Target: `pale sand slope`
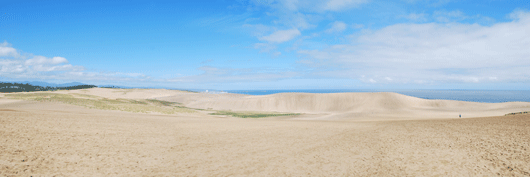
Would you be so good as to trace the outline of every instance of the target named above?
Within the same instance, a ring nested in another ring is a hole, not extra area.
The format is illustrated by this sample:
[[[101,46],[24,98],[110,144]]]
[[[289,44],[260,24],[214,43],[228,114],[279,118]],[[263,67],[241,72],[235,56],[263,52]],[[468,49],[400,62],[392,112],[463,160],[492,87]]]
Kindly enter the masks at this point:
[[[474,117],[499,116],[514,112],[530,111],[530,102],[488,103],[481,103],[445,100],[429,100],[393,93],[333,93],[325,94],[303,93],[283,93],[270,95],[256,96],[233,94],[184,93],[158,99],[169,101],[173,101],[180,102],[189,107],[205,109],[243,111],[265,111],[286,112],[305,113],[310,114],[299,118],[328,119],[350,119],[365,120],[388,119],[415,119],[438,118],[455,118],[462,114],[464,118]]]
[[[115,99],[119,98],[128,99],[151,99],[159,97],[165,97],[183,94],[193,93],[191,92],[177,90],[157,89],[121,89],[99,88],[89,88],[91,89],[69,90],[54,91],[51,93],[74,93],[92,95],[106,98]]]
[[[530,116],[524,115],[468,119],[357,122],[359,121],[310,121],[271,119],[216,118],[207,115],[187,116],[176,116],[136,114],[124,112],[95,110],[63,104],[17,101],[0,103],[0,176],[209,176],[436,176],[530,176]]]
[[[393,93],[330,93],[326,94],[304,93],[286,93],[258,96],[235,94],[213,94],[161,89],[115,89],[94,88],[89,89],[66,91],[56,91],[52,93],[75,93],[93,95],[113,99],[121,98],[130,99],[156,99],[181,103],[185,106],[193,108],[220,110],[270,112],[304,113],[293,119],[345,120],[391,120],[445,118],[457,118],[460,114],[464,118],[476,117],[501,116],[508,113],[530,111],[530,102],[482,103],[447,100],[429,100]]]

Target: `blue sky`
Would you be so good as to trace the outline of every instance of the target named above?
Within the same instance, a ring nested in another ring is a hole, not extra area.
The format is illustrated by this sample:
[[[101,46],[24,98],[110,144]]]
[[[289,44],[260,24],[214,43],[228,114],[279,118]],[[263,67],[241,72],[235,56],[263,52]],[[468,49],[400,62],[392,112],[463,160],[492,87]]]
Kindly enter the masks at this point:
[[[528,90],[530,82],[530,2],[521,0],[454,1],[450,0],[403,0],[393,1],[353,0],[301,1],[295,0],[171,1],[21,1],[0,0],[0,79],[4,81],[43,81],[60,83],[76,81],[91,84],[147,87],[151,86],[190,89],[217,89],[221,90],[244,89],[477,89]]]

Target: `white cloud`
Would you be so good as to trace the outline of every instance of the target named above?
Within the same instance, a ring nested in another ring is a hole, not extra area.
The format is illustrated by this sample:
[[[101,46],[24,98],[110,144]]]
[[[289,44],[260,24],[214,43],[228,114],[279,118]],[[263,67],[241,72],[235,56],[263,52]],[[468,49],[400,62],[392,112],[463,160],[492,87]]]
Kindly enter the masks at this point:
[[[205,73],[203,73],[198,75],[179,77],[167,80],[170,82],[193,83],[226,83],[249,82],[255,82],[274,81],[282,79],[291,78],[299,74],[295,72],[289,71],[281,71],[272,69],[256,68],[246,68],[242,69],[232,68],[219,68],[207,66],[197,68]]]
[[[508,15],[512,20],[516,20],[516,21],[520,20],[524,20],[529,21],[530,19],[530,13],[526,11],[521,10],[517,10],[513,12]]]
[[[357,7],[362,4],[370,2],[367,0],[294,0],[250,0],[248,4],[244,3],[248,11],[253,12],[260,13],[263,19],[261,23],[257,22],[255,18],[250,18],[250,20],[244,24],[242,28],[250,29],[252,35],[257,37],[261,41],[273,44],[277,44],[292,40],[298,36],[302,35],[302,31],[306,31],[316,28],[320,22],[330,18],[331,13],[345,10]],[[331,24],[330,29],[323,31],[329,33],[337,33],[345,30],[349,27],[344,22],[338,21]],[[271,53],[274,57],[282,54],[278,51],[270,50],[277,47],[265,46],[260,42],[253,47],[263,52]],[[354,25],[351,27],[355,29],[364,27],[363,25]],[[259,24],[249,24],[248,22],[255,22]],[[288,30],[278,30],[280,29],[290,29]],[[290,50],[297,47],[293,46]]]
[[[461,21],[470,18],[470,17],[466,15],[462,12],[458,10],[454,11],[435,11],[433,14],[434,18],[439,22],[448,23],[446,22]]]
[[[368,2],[367,0],[330,0],[326,2],[325,6],[323,6],[323,10],[336,11],[338,11],[348,9],[354,7],[356,7],[361,4]]]
[[[310,12],[340,11],[357,7],[362,4],[368,3],[370,0],[323,0],[325,1],[319,0],[251,0],[251,4],[252,3],[259,6],[266,6],[275,8],[279,8],[291,11]]]
[[[292,29],[288,30],[279,30],[267,36],[260,37],[259,39],[261,40],[270,42],[275,43],[280,43],[288,41],[300,35],[301,35],[300,31],[296,29]]]
[[[11,74],[12,73],[20,73],[25,71],[27,67],[20,63],[19,61],[15,60],[0,59],[0,76],[2,76],[7,73]]]
[[[55,65],[64,63],[68,63],[68,62],[65,58],[61,57],[45,58],[47,57],[41,56],[36,56],[33,58],[25,61],[25,65]]]
[[[88,71],[87,72],[83,66],[77,66],[70,64],[66,58],[57,56],[50,58],[43,56],[28,54],[23,56],[18,53],[16,49],[12,47],[9,43],[5,42],[0,45],[0,77],[18,80],[49,80],[72,81],[91,81],[97,83],[106,83],[113,84],[120,81],[140,81],[148,79],[150,78],[142,74],[134,73],[99,72]]]
[[[454,0],[401,0],[408,3],[415,4],[419,3],[424,4],[428,6],[440,6],[448,3]]]
[[[16,49],[11,47],[10,44],[5,41],[6,42],[0,43],[0,57],[19,57],[19,54]]]
[[[254,48],[260,50],[260,52],[267,53],[273,51],[277,48],[276,45],[274,45],[267,43],[256,43],[255,45],[254,43]]]
[[[298,51],[304,61],[311,59],[317,63],[321,61],[340,65],[333,70],[322,68],[318,65],[306,65],[314,68],[316,74],[332,77],[344,77],[361,79],[364,74],[364,81],[414,83],[453,82],[525,82],[530,81],[530,35],[530,12],[513,12],[514,21],[509,22],[497,23],[490,26],[484,26],[476,24],[448,23],[404,24],[392,25],[376,31],[364,32],[350,44],[336,45],[320,50],[302,50]]]
[[[251,0],[249,9],[253,9],[255,7],[265,7],[266,11],[265,16],[277,18],[271,21],[271,23],[280,28],[293,28],[301,30],[311,29],[316,27],[320,21],[325,20],[324,16],[326,12],[335,12],[357,7],[360,5],[368,2],[368,0],[327,0],[323,1],[319,0],[303,0],[305,1],[297,0]],[[253,26],[247,24],[244,26]]]
[[[311,58],[316,59],[322,60],[327,59],[331,59],[332,57],[332,53],[324,51],[316,50],[299,50],[298,53],[301,54],[302,54]]]
[[[410,14],[403,17],[405,18],[413,21],[422,22],[427,21],[427,14],[423,13],[412,13]]]
[[[343,23],[345,22],[338,21],[336,21],[332,23],[330,28],[326,30],[327,33],[331,33],[342,32],[347,29],[347,24]]]
[[[276,19],[271,20],[271,23],[278,27],[287,28],[294,28],[303,30],[315,27],[316,22],[320,21],[321,17],[317,14],[307,13],[309,9],[310,9],[316,6],[311,5],[311,1],[285,0],[273,0],[267,1],[255,0],[250,2],[257,6],[266,8],[266,16],[273,17]]]
[[[364,25],[362,24],[353,24],[352,23],[351,28],[356,29],[364,28]]]
[[[35,71],[42,71],[46,72],[57,71],[79,71],[84,70],[84,67],[80,66],[74,66],[70,64],[66,64],[64,65],[37,65],[30,67]]]
[[[0,57],[0,78],[6,78],[12,80],[36,80],[49,81],[70,82],[74,81],[79,82],[84,82],[88,84],[134,85],[143,86],[147,84],[161,85],[172,85],[176,83],[184,83],[194,85],[200,85],[232,83],[261,82],[266,81],[275,81],[287,78],[291,78],[298,75],[296,72],[281,70],[283,69],[259,68],[219,68],[206,66],[199,68],[204,73],[196,75],[178,77],[170,79],[152,78],[141,73],[102,72],[88,71],[82,66],[71,65],[65,57],[48,57],[29,54],[15,59],[12,55]],[[256,44],[256,48],[264,48],[263,50],[270,50],[271,55],[276,56],[282,53],[273,50],[275,49],[265,49],[268,47],[276,47],[266,42],[261,44]],[[10,46],[6,42],[3,46]]]
[[[434,11],[432,15],[423,14],[419,15],[417,20],[413,21],[423,22],[432,20],[436,22],[443,23],[461,22],[464,21],[469,22],[476,23],[489,26],[490,25],[495,24],[496,20],[490,17],[481,15],[480,14],[472,15],[468,15],[461,11],[457,10],[453,11],[448,11],[443,10],[439,11]],[[409,14],[409,19],[413,20],[415,14]]]
[[[243,27],[249,30],[253,36],[260,37],[270,33],[275,30],[273,29],[275,28],[261,24],[244,24]]]
[[[70,64],[64,64],[69,62],[63,57],[59,57],[47,58],[43,56],[36,56],[31,59],[26,60],[22,59],[16,59],[12,58],[10,59],[5,58],[0,60],[0,76],[14,78],[33,77],[37,78],[54,72],[61,71],[80,71],[85,69],[81,66],[74,66]]]

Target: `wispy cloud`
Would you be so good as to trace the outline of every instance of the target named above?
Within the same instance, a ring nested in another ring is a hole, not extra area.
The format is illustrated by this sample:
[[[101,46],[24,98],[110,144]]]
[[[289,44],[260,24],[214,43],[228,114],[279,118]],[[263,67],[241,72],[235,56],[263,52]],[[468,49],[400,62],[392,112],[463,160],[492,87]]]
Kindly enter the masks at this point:
[[[497,23],[490,26],[484,26],[476,24],[450,23],[404,24],[392,25],[379,30],[363,33],[350,44],[334,45],[321,50],[299,50],[305,64],[311,58],[314,62],[305,66],[314,67],[317,74],[331,77],[343,77],[359,79],[369,83],[394,82],[405,83],[464,82],[478,83],[483,82],[518,82],[530,80],[530,49],[530,35],[527,31],[530,27],[530,12],[518,11],[511,15],[514,20],[510,22]],[[342,67],[330,71],[317,68],[326,67],[312,64],[321,61],[338,64]]]
[[[347,29],[347,24],[343,22],[339,21],[336,21],[332,23],[330,28],[326,30],[327,33],[331,33],[342,32]]]
[[[402,0],[405,2],[413,4],[423,4],[429,6],[439,6],[444,5],[451,2],[451,1],[455,1],[453,0]]]
[[[362,4],[368,3],[370,0],[323,0],[325,1],[317,0],[307,0],[303,1],[295,0],[250,0],[253,4],[261,6],[268,6],[274,8],[280,8],[291,11],[310,12],[340,11],[357,7]]]
[[[275,28],[273,27],[261,24],[245,24],[244,23],[243,28],[249,30],[251,35],[259,38],[260,37],[267,35],[275,31]]]
[[[59,57],[47,58],[43,56],[36,56],[31,59],[25,61],[25,65],[55,65],[64,63],[68,63],[68,61],[63,57]]]
[[[300,30],[303,30],[316,27],[318,22],[324,19],[323,15],[328,12],[336,12],[358,7],[362,4],[368,3],[370,0],[327,0],[323,1],[317,0],[307,0],[303,1],[295,0],[250,0],[251,4],[256,7],[264,7],[267,11],[266,15],[277,18],[271,22],[277,25],[282,25],[285,27],[296,28]]]
[[[428,20],[427,16],[428,16],[427,14],[423,13],[411,13],[405,16],[402,16],[405,18],[412,21],[420,22],[424,22]]]
[[[245,21],[250,18],[249,15],[250,14],[231,15],[232,14],[227,15],[221,14],[217,14],[217,15],[200,19],[198,22],[201,26],[210,26],[223,27],[229,25],[227,24],[241,23]]]
[[[302,35],[303,31],[310,30],[318,27],[318,23],[326,18],[327,13],[336,12],[358,7],[362,4],[368,3],[368,0],[328,0],[324,1],[312,0],[305,1],[293,0],[250,0],[249,7],[248,9],[261,9],[265,11],[263,15],[265,15],[269,21],[265,20],[259,20],[261,22],[251,21],[258,24],[244,24],[243,27],[249,29],[254,29],[250,32],[261,41],[271,43],[265,47],[260,43],[255,44],[254,48],[258,48],[262,53],[266,50],[276,56],[280,54],[280,51],[270,50],[278,47],[271,47],[271,44],[275,45],[295,39],[297,37]],[[337,33],[345,30],[349,27],[343,22],[337,21],[332,23],[329,29],[321,31],[328,33]],[[353,28],[362,28],[362,26],[357,25]],[[260,13],[263,13],[263,11],[256,10]]]
[[[0,43],[0,57],[19,57],[20,55],[15,48],[11,47],[11,45],[5,41],[2,43]]]
[[[22,55],[18,50],[13,48],[9,43],[5,42],[0,45],[0,71],[0,77],[18,80],[49,80],[72,81],[89,81],[97,83],[112,83],[116,81],[144,81],[150,78],[142,74],[134,73],[102,72],[87,71],[83,66],[78,66],[70,64],[66,58],[57,56],[51,58],[39,55],[27,54]]]
[[[468,22],[481,24],[490,25],[494,23],[495,19],[485,16],[479,14],[473,15],[468,15],[463,12],[458,10],[451,11],[441,10],[432,12],[432,14],[422,13],[411,13],[407,15],[401,16],[399,17],[407,19],[414,22],[422,22],[420,23],[427,22],[447,23],[458,22]]]
[[[287,30],[279,30],[267,36],[260,37],[259,39],[265,41],[275,43],[280,43],[285,42],[291,40],[300,35],[301,35],[300,31],[297,29],[291,29]]]
[[[356,7],[361,4],[367,3],[369,1],[367,0],[330,0],[325,3],[325,6],[322,7],[322,10],[337,11],[343,10],[351,8]]]
[[[353,24],[352,23],[351,28],[358,29],[364,28],[364,25],[362,24]]]
[[[465,20],[471,18],[462,12],[462,11],[457,10],[455,11],[435,11],[433,14],[433,15],[438,22],[444,22],[444,23],[456,21],[460,21]]]
[[[66,58],[57,56],[55,57],[48,57],[30,54],[20,55],[18,51],[6,42],[2,44],[3,50],[7,49],[0,59],[0,77],[15,80],[50,80],[66,82],[70,81],[87,82],[93,84],[106,84],[145,85],[149,83],[159,86],[173,86],[179,84],[187,84],[196,85],[216,83],[238,83],[253,82],[274,81],[282,79],[295,77],[299,73],[279,69],[263,68],[221,68],[206,66],[197,69],[204,73],[167,79],[157,78],[153,78],[142,73],[102,72],[90,71],[81,66],[71,65]],[[261,47],[274,46],[266,43]],[[273,56],[276,53],[272,52]]]
[[[198,75],[179,77],[167,80],[170,82],[179,83],[226,83],[257,82],[274,81],[282,79],[291,78],[299,75],[295,72],[291,71],[278,70],[263,68],[220,68],[208,66],[204,66],[197,69],[203,71],[203,73]]]

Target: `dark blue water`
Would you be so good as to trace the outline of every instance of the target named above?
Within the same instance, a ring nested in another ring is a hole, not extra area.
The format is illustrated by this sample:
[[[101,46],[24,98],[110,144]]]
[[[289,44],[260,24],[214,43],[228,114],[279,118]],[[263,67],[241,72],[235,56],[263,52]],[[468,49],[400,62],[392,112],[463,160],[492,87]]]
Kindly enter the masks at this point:
[[[462,101],[483,102],[488,103],[511,102],[519,101],[526,102],[530,102],[530,91],[504,91],[482,90],[231,90],[225,92],[232,93],[244,94],[253,95],[265,95],[279,93],[297,92],[304,93],[330,93],[353,92],[393,92],[415,97],[427,99],[457,100]]]

